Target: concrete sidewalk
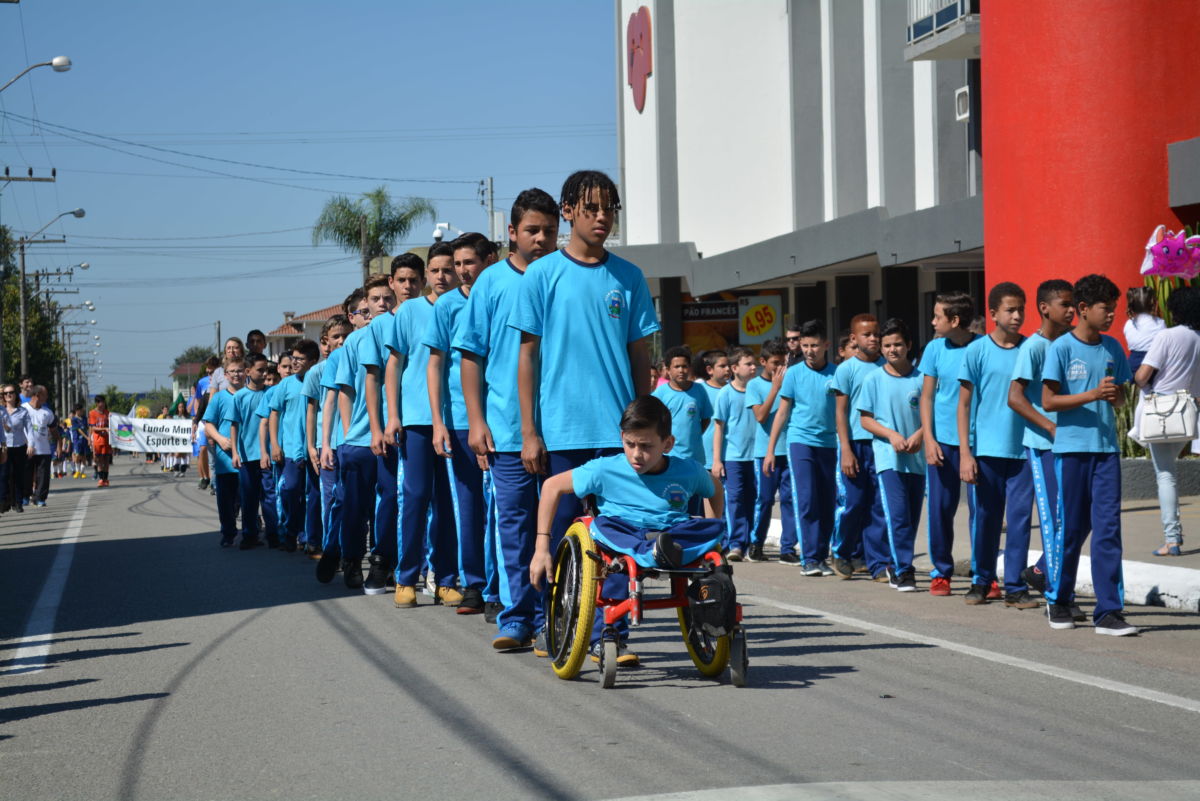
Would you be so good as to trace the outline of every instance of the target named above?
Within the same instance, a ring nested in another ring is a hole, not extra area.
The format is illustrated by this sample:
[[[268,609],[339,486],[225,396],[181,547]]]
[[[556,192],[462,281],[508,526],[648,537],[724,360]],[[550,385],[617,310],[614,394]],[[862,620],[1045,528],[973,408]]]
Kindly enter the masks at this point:
[[[1158,503],[1154,500],[1132,499],[1122,502],[1122,532],[1124,547],[1124,587],[1126,603],[1134,605],[1154,605],[1200,613],[1200,496],[1181,497],[1181,517],[1184,539],[1181,557],[1155,557],[1151,553],[1164,543]],[[955,524],[956,574],[969,575],[970,541],[967,526],[965,492]],[[917,536],[917,553],[914,562],[920,572],[928,571],[931,566],[924,548],[927,543],[927,520],[923,510],[921,526]],[[1078,573],[1077,593],[1084,595],[1092,595],[1088,538]],[[1040,530],[1035,512],[1029,564],[1037,560],[1041,549]],[[768,545],[778,548],[780,527],[778,503],[768,533]]]

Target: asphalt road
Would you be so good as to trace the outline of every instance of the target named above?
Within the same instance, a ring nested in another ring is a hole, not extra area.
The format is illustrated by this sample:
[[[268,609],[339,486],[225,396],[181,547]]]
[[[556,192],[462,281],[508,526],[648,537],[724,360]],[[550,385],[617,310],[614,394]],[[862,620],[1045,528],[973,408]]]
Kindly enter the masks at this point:
[[[1200,799],[1197,729],[1200,724],[1200,617],[1159,608],[1135,608],[1129,619],[1146,630],[1137,638],[1097,637],[1088,626],[1065,632],[1050,630],[1040,612],[965,606],[960,596],[903,595],[864,580],[807,579],[779,563],[738,565],[736,579],[745,603],[751,662],[748,688],[700,679],[687,657],[673,616],[655,612],[632,639],[644,667],[622,671],[613,690],[601,690],[591,663],[577,681],[563,682],[530,653],[498,654],[490,649],[491,626],[440,607],[395,610],[389,596],[368,597],[313,580],[313,563],[296,554],[218,549],[213,500],[194,485],[120,457],[108,491],[68,479],[56,481],[48,507],[0,517],[0,799],[619,798],[678,793],[680,798],[817,799],[1015,797]]]

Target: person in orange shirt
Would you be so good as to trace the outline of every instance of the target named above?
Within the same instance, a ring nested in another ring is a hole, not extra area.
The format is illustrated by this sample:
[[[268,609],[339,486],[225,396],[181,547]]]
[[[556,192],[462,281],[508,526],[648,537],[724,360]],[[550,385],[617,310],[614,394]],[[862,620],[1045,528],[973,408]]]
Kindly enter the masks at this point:
[[[109,412],[104,395],[97,395],[95,399],[96,406],[88,413],[88,421],[92,436],[92,446],[98,487],[109,487],[108,473],[112,460],[112,449],[109,437]]]

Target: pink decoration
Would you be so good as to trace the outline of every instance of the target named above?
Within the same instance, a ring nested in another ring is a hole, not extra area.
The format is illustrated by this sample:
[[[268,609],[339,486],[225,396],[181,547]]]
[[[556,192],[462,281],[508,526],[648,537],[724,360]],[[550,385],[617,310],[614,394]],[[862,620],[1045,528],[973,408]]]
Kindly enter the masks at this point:
[[[1146,246],[1146,253],[1140,271],[1142,275],[1155,275],[1163,277],[1191,279],[1200,274],[1200,236],[1188,237],[1185,232],[1175,233],[1167,230],[1162,224],[1155,229]]]

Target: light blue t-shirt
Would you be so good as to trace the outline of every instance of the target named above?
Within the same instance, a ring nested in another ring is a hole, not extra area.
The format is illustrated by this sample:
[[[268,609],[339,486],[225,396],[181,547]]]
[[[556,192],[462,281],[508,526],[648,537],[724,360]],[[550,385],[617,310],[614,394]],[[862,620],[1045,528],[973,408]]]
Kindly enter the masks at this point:
[[[715,427],[710,423],[704,430],[702,437],[702,451],[704,456],[702,461],[706,469],[711,469],[712,465],[713,441],[715,434]],[[721,387],[714,387],[706,382],[696,382],[705,390],[711,409],[715,410],[716,400],[719,394],[725,385]]]
[[[252,390],[247,385],[233,394],[232,402],[225,408],[223,421],[238,425],[238,436],[237,440],[239,456],[242,462],[257,462],[261,456],[259,437],[259,417],[256,413],[261,398],[265,394],[263,390]]]
[[[1056,421],[1057,413],[1045,411],[1042,405],[1042,374],[1047,351],[1052,341],[1039,333],[1036,333],[1022,341],[1012,375],[1011,380],[1021,380],[1025,382],[1024,395],[1034,408],[1052,422]],[[1043,451],[1052,449],[1053,443],[1047,431],[1023,419],[1024,431],[1021,444],[1025,447]]]
[[[226,390],[220,390],[213,395],[206,408],[202,421],[212,423],[221,435],[228,437],[230,430],[230,419],[226,416],[233,402],[233,394]],[[214,453],[213,466],[216,473],[225,474],[237,472],[232,463],[232,454],[214,444]]]
[[[340,388],[337,382],[337,373],[340,365],[345,355],[345,346],[343,342],[343,346],[331,352],[320,375],[320,385],[322,396],[319,402],[324,405],[324,394],[331,389],[339,393]],[[340,416],[340,409],[336,396],[333,405],[330,426],[330,446],[335,449],[344,443],[345,439],[343,425]],[[322,438],[318,436],[318,442]]]
[[[854,356],[838,365],[834,374],[834,389],[839,394],[848,396],[848,412],[849,434],[851,441],[868,441],[874,438],[861,427],[859,397],[863,381],[867,375],[885,363],[882,356],[872,363]]]
[[[468,295],[464,294],[461,286],[440,296],[434,305],[432,317],[420,343],[430,350],[436,349],[442,352],[441,414],[444,424],[450,429],[468,431],[469,423],[461,382],[461,351],[451,347],[459,320],[468,300]]]
[[[770,437],[770,431],[782,398],[777,394],[765,421],[761,423],[757,421],[749,407],[761,405],[765,401],[771,390],[772,383],[761,376],[757,376],[748,382],[744,400],[745,404],[750,412],[750,418],[754,427],[754,441],[753,458],[758,459],[765,458]],[[786,438],[782,437],[776,443],[775,456],[786,456],[788,452]]]
[[[315,405],[316,416],[315,421],[315,428],[314,445],[319,451],[321,446],[321,429],[322,431],[324,390],[321,386],[321,378],[329,359],[325,359],[319,362],[307,371],[302,386],[301,393],[306,402],[312,401]]]
[[[857,403],[857,410],[869,412],[879,424],[906,437],[910,436],[921,427],[919,403],[923,382],[923,375],[914,367],[906,376],[896,377],[884,367],[867,374],[863,380]],[[877,473],[887,470],[922,475],[927,471],[923,452],[911,453],[898,453],[887,439],[872,435],[872,448]]]
[[[359,447],[369,447],[371,443],[370,424],[366,409],[364,386],[365,370],[359,359],[359,349],[365,339],[368,350],[373,344],[372,335],[368,328],[362,328],[351,333],[346,339],[341,349],[344,353],[338,364],[335,380],[340,390],[351,395],[351,416],[343,444]]]
[[[367,333],[358,340],[357,358],[361,368],[374,367],[378,368],[378,382],[380,401],[379,405],[380,423],[381,428],[386,424],[389,407],[385,389],[385,371],[389,352],[386,341],[394,330],[394,312],[390,312],[373,317],[366,329]]]
[[[779,396],[792,401],[792,408],[786,430],[786,442],[803,444],[812,447],[836,448],[837,444],[835,413],[836,405],[836,394],[834,387],[835,366],[827,361],[822,369],[815,370],[802,361],[787,369]]]
[[[269,408],[278,413],[277,432],[280,446],[285,459],[307,459],[307,449],[305,435],[306,401],[302,394],[302,382],[298,375],[294,374],[285,378],[277,385],[269,403]]]
[[[601,263],[589,264],[576,261],[561,250],[540,259],[528,267],[508,324],[540,338],[537,412],[543,440],[549,451],[620,446],[619,424],[624,408],[635,398],[628,346],[660,330],[647,283],[639,267],[607,251]]]
[[[957,412],[960,386],[959,377],[962,358],[969,345],[978,339],[980,335],[972,334],[972,339],[962,346],[955,345],[949,338],[940,337],[929,342],[921,356],[919,367],[920,372],[937,380],[933,403],[933,432],[925,432],[926,436],[946,445],[958,446]]]
[[[653,395],[663,402],[671,413],[672,425],[672,433],[675,438],[675,444],[670,452],[673,457],[689,458],[703,465],[705,461],[703,451],[703,435],[702,426],[705,421],[711,421],[713,413],[706,390],[700,382],[692,382],[691,386],[685,391],[674,390],[668,382],[654,390]]]
[[[752,461],[754,457],[754,440],[757,422],[745,401],[746,390],[737,390],[731,381],[718,394],[712,420],[719,420],[724,424],[725,434],[722,450],[722,461]]]
[[[1118,386],[1131,380],[1128,362],[1120,345],[1114,338],[1102,334],[1100,342],[1094,345],[1083,342],[1071,331],[1054,340],[1047,350],[1042,379],[1043,383],[1053,381],[1059,384],[1058,394],[1078,394],[1096,388],[1104,377],[1112,377]],[[1053,452],[1057,454],[1068,453],[1118,453],[1119,449],[1116,433],[1115,410],[1107,401],[1097,400],[1072,409],[1058,412]]]
[[[486,420],[498,452],[519,452],[522,446],[520,408],[517,384],[520,332],[507,324],[525,274],[507,260],[481,273],[473,286],[452,342],[453,349],[474,353],[486,360],[483,369],[486,400]]]
[[[420,344],[432,318],[436,299],[430,295],[412,299],[402,304],[395,315],[394,338],[388,340],[389,345],[400,357],[403,367],[400,379],[401,422],[403,426],[432,425],[432,420],[427,383],[427,372],[429,349]]]
[[[263,393],[259,398],[258,404],[255,409],[255,413],[257,417],[265,419],[269,418],[270,408],[270,404],[278,387],[278,383],[264,389]]]
[[[991,335],[979,337],[966,348],[960,368],[959,382],[973,386],[971,402],[969,430],[975,431],[972,449],[974,456],[1024,459],[1023,445],[1024,421],[1007,403],[1012,374],[1019,354],[1019,345],[1007,348],[997,344]]]
[[[638,528],[653,530],[664,530],[689,519],[688,504],[693,496],[712,497],[715,491],[711,477],[697,461],[667,455],[668,464],[666,470],[658,474],[637,474],[623,453],[592,460],[572,471],[573,492],[580,498],[590,494],[596,496],[599,514],[617,518]]]

